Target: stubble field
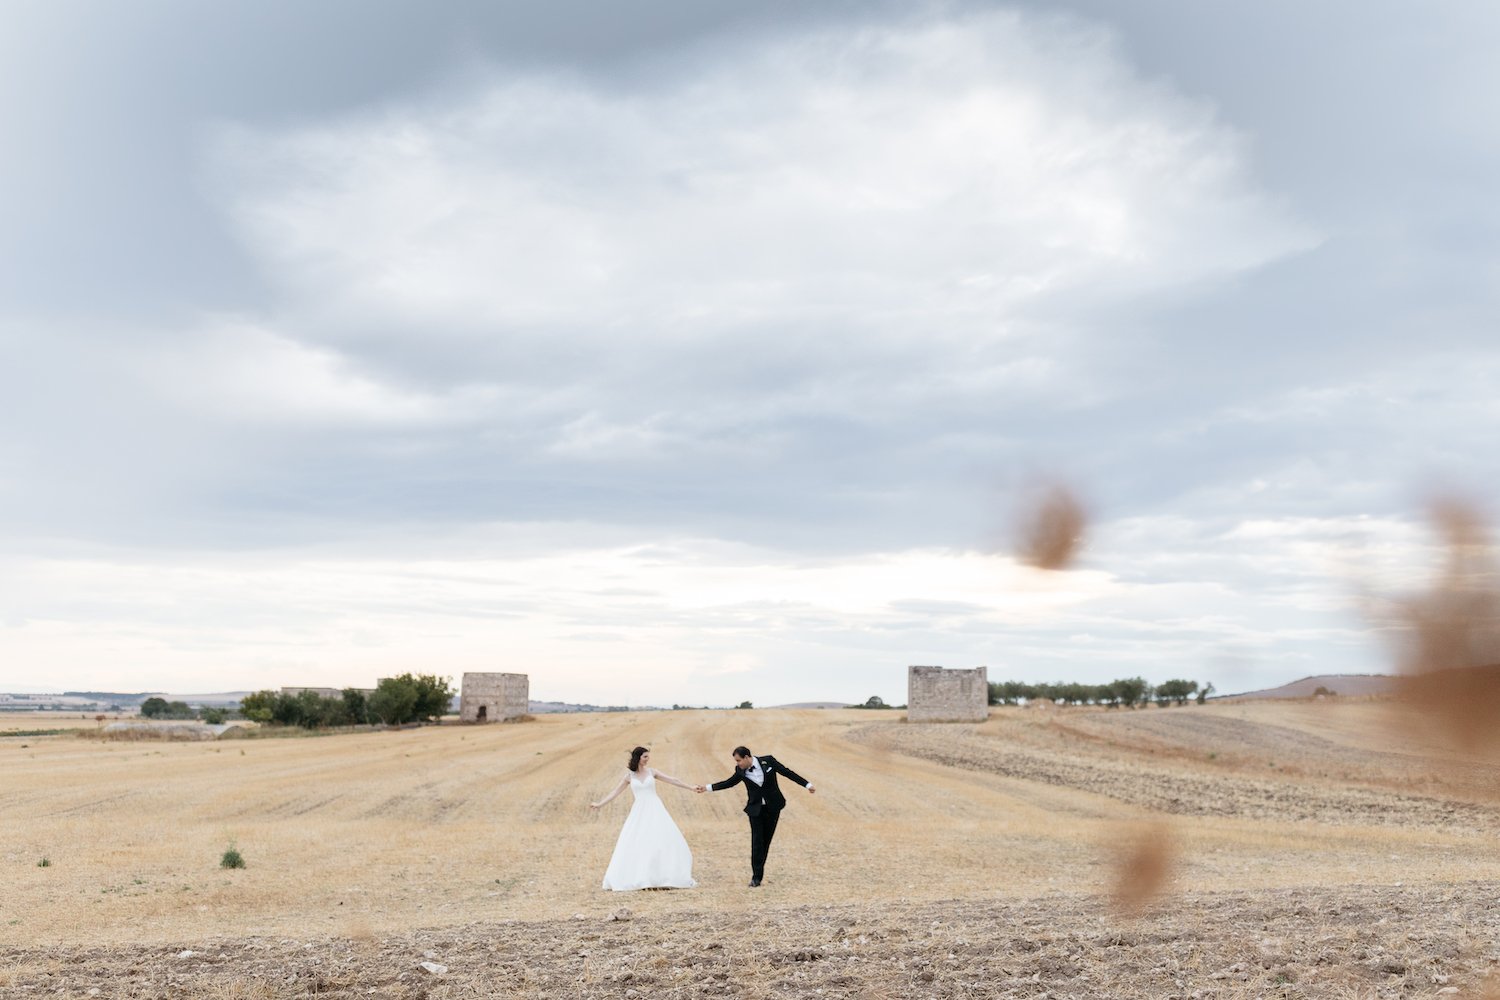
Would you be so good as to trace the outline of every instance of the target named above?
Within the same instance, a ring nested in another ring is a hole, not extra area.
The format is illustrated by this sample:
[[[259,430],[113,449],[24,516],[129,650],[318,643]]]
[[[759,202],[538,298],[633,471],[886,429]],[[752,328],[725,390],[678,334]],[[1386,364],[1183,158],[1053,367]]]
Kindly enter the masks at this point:
[[[1128,711],[996,709],[983,725],[908,726],[898,712],[836,711],[665,712],[543,717],[521,724],[203,743],[109,742],[69,735],[0,739],[0,996],[772,996],[1480,996],[1500,955],[1500,810],[1493,798],[1500,774],[1492,764],[1454,759],[1396,724],[1397,704],[1332,702],[1228,704]],[[692,783],[726,777],[738,742],[775,755],[817,783],[817,796],[792,787],[763,888],[750,890],[741,794],[697,795],[664,786],[663,797],[694,850],[697,890],[612,894],[598,888],[629,794],[595,816],[586,805],[612,787],[632,744],[651,745],[656,767]],[[1136,847],[1164,873],[1160,892],[1135,913],[1113,904]],[[248,866],[221,870],[220,855],[232,842]]]

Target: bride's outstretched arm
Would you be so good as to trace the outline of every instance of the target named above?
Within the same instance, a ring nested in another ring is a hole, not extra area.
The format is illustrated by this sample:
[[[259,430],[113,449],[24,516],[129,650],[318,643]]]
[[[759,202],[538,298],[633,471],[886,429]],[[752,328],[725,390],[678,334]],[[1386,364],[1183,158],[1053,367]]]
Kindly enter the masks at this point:
[[[608,796],[598,802],[590,803],[590,808],[596,810],[607,804],[623,792],[628,784],[628,778],[622,778],[621,780]]]
[[[662,772],[653,770],[654,775],[657,779],[672,785],[692,791],[696,790],[697,786],[686,783],[674,777],[667,775]]]

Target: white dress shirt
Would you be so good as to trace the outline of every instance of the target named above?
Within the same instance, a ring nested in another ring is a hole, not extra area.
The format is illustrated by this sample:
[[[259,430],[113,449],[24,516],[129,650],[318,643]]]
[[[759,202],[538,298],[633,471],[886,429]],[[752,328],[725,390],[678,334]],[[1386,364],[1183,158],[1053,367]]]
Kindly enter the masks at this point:
[[[745,777],[758,785],[763,785],[764,781],[764,773],[758,758],[752,755],[750,767],[745,770]]]

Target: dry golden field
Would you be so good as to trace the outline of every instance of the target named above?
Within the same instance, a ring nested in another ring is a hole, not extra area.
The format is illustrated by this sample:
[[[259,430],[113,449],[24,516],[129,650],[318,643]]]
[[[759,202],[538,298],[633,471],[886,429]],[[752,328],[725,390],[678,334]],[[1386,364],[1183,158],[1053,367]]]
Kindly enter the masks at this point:
[[[95,713],[39,711],[18,711],[8,712],[0,711],[0,736],[20,732],[60,729],[95,729],[100,726]],[[137,716],[110,713],[105,722],[121,719],[133,719]]]
[[[1414,996],[1468,994],[1499,956],[1500,769],[1453,759],[1397,725],[1395,703],[1214,704],[1138,711],[996,709],[984,725],[906,725],[898,711],[697,711],[548,716],[517,724],[202,743],[112,742],[76,735],[0,738],[0,996],[294,996],[650,995],[964,996]],[[726,777],[738,742],[776,755],[818,785],[816,796],[792,787],[763,888],[750,890],[742,794],[698,795],[663,786],[662,796],[694,849],[697,890],[612,894],[598,888],[629,794],[594,815],[586,805],[613,786],[632,744],[651,745],[656,767],[692,783]],[[1110,903],[1141,830],[1163,874],[1162,892],[1131,916]],[[231,842],[248,862],[242,871],[218,867]],[[452,967],[438,976],[419,969],[425,959]]]

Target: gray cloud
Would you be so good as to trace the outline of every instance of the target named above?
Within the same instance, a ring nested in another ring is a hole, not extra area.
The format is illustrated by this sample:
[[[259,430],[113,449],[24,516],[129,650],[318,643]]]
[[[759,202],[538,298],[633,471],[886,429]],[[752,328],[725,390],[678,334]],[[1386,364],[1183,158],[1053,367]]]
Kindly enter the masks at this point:
[[[1485,490],[1500,474],[1487,439],[1495,397],[1496,240],[1493,10],[1267,6],[1211,13],[1080,1],[1072,14],[985,4],[728,12],[671,6],[591,17],[457,5],[433,14],[394,3],[351,20],[339,3],[299,13],[232,5],[215,16],[166,0],[136,8],[26,7],[1,43],[0,125],[30,156],[0,163],[0,387],[11,420],[0,431],[0,559],[101,559],[140,565],[233,552],[501,558],[715,538],[797,558],[992,548],[1029,483],[1059,472],[1088,494],[1096,514],[1086,561],[1141,594],[1115,609],[1072,609],[1054,626],[930,613],[970,599],[897,592],[855,626],[825,607],[775,611],[736,598],[714,614],[643,597],[647,617],[705,656],[702,677],[736,677],[690,630],[752,622],[777,635],[744,653],[850,675],[894,631],[913,643],[883,655],[970,659],[977,635],[992,634],[1020,673],[1082,656],[1123,669],[1160,657],[1243,664],[1248,675],[1371,655],[1327,561],[1302,559],[1297,538],[1245,536],[1247,523],[1323,524],[1334,548],[1362,518],[1397,535],[1425,482]],[[43,586],[5,620],[129,618],[128,609],[48,600]],[[565,630],[599,648],[621,615],[570,596]],[[434,597],[460,619],[507,610],[467,591]],[[1140,595],[1170,593],[1194,607],[1180,617]],[[234,629],[226,606],[184,613]]]

